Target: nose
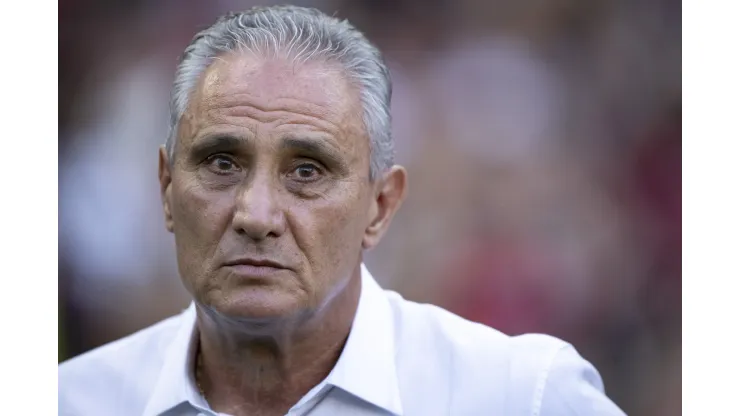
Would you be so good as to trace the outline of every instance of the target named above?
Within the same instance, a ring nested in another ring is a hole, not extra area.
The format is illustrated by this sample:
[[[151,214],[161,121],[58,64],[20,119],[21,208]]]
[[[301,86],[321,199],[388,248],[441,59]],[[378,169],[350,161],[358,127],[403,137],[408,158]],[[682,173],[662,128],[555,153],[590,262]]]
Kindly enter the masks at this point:
[[[285,230],[285,219],[284,214],[279,204],[277,191],[267,178],[261,175],[263,177],[255,177],[239,192],[233,219],[233,226],[236,232],[255,241],[260,241],[270,237],[279,237]]]

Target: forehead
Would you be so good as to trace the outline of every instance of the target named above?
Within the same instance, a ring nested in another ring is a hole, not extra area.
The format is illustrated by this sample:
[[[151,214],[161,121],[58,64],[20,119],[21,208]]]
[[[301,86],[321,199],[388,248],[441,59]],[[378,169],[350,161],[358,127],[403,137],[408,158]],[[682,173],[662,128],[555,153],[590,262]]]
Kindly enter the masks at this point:
[[[362,110],[357,89],[350,83],[339,65],[323,61],[313,61],[297,63],[281,58],[265,58],[249,53],[233,53],[217,58],[202,75],[184,117],[196,130],[206,124],[212,124],[229,116],[251,115],[256,111],[263,115],[288,117],[298,115],[312,119],[330,129],[336,129],[338,133],[349,133],[348,129],[360,129],[359,133],[363,134],[361,115]]]

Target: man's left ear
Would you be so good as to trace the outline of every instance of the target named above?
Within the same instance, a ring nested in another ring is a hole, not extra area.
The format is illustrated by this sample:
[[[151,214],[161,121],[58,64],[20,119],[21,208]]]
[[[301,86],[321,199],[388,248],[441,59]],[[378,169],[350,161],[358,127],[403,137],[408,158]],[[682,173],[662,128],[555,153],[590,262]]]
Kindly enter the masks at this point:
[[[383,236],[396,212],[400,207],[406,195],[407,189],[407,174],[405,169],[401,166],[395,165],[383,174],[376,184],[376,196],[372,206],[369,212],[369,224],[366,229],[362,244],[363,249],[369,249],[375,246]]]

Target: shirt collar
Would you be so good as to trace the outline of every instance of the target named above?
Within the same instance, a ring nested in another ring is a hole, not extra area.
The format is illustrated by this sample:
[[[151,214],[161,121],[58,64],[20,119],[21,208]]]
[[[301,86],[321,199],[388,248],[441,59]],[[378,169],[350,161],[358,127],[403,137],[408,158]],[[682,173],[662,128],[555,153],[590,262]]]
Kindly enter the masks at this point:
[[[350,334],[336,365],[327,378],[328,383],[396,415],[402,415],[402,409],[395,360],[394,324],[391,307],[384,292],[363,264],[362,269],[362,289],[359,303]]]
[[[181,404],[187,402],[207,409],[207,404],[197,391],[193,374],[195,349],[197,344],[196,315],[195,303],[191,303],[189,307],[180,316],[181,323],[174,337],[164,351],[164,361],[156,383],[143,414],[145,416],[159,416]]]
[[[341,389],[363,400],[397,415],[403,415],[395,363],[394,323],[391,308],[383,291],[363,263],[361,269],[362,288],[359,303],[350,333],[344,348],[336,364],[324,382]],[[196,314],[195,305],[191,304],[181,317],[182,322],[174,338],[166,350],[163,366],[144,412],[144,416],[158,416],[186,402],[198,407],[207,408],[207,404],[197,392],[192,372],[196,331]]]

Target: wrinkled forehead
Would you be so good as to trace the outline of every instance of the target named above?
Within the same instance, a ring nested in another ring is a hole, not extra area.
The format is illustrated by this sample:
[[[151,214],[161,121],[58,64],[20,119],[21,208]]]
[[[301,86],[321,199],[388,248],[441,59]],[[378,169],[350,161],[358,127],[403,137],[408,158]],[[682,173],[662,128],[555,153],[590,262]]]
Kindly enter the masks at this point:
[[[184,116],[192,124],[202,125],[213,121],[211,117],[222,109],[246,106],[262,111],[283,111],[307,116],[328,123],[337,128],[337,134],[365,137],[359,91],[350,81],[338,64],[321,60],[313,60],[306,62],[297,62],[284,58],[267,58],[249,53],[239,52],[217,57],[201,77]],[[186,134],[182,139],[187,140]]]
[[[352,106],[358,95],[339,65],[325,60],[312,60],[305,62],[296,62],[287,58],[266,58],[250,53],[232,53],[216,59],[212,65],[207,69],[200,86],[202,93],[214,95],[228,95],[238,91],[247,91],[254,96],[267,99],[283,96],[294,96],[301,100],[336,109]]]

